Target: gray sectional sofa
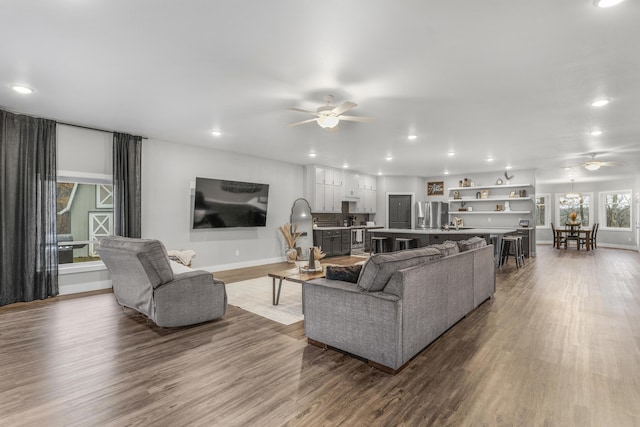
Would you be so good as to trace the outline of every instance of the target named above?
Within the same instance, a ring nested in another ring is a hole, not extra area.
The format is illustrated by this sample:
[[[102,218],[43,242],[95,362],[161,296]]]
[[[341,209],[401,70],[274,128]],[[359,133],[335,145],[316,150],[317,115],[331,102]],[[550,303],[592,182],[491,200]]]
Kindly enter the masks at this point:
[[[492,296],[495,290],[495,270],[492,244],[487,246],[485,239],[473,238],[468,241],[450,242],[436,246],[374,255],[364,264],[357,283],[326,279],[316,279],[304,283],[303,302],[305,309],[305,332],[310,344],[339,349],[368,360],[369,364],[387,372],[396,373],[412,358],[473,309]]]

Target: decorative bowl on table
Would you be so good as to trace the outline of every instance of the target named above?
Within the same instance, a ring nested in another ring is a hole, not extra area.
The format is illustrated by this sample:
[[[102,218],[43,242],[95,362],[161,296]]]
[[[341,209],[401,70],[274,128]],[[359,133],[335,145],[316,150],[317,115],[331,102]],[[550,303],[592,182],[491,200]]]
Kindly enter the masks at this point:
[[[310,267],[306,264],[299,267],[300,274],[301,273],[313,273],[322,272],[323,270],[321,266],[319,269],[313,268],[308,268]]]

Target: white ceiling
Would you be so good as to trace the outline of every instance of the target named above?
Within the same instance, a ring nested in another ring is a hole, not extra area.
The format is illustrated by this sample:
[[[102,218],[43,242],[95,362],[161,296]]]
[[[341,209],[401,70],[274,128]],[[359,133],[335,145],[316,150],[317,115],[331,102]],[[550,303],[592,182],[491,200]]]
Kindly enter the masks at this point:
[[[339,167],[346,161],[352,169],[372,174],[438,176],[446,170],[455,175],[501,170],[508,164],[517,169],[538,169],[538,182],[566,182],[570,179],[562,166],[586,161],[588,153],[597,152],[599,160],[624,162],[624,167],[607,167],[591,173],[574,167],[575,182],[635,175],[640,167],[640,1],[628,0],[613,8],[597,9],[591,0],[381,1],[273,1],[45,0],[11,0],[0,5],[0,106],[9,110],[87,126],[122,131],[153,138],[210,147],[299,164],[316,163]],[[316,110],[326,93],[334,94],[336,104],[349,100],[360,105],[349,114],[376,117],[373,123],[343,122],[331,133],[313,123],[291,128],[286,125],[309,117],[288,107]],[[35,90],[30,96],[19,95],[9,88],[13,83],[25,83]],[[601,95],[611,99],[610,105],[597,110],[588,104]],[[587,135],[595,127],[606,131],[600,138]],[[214,128],[223,131],[222,137],[210,136]],[[419,137],[413,142],[406,138],[412,132]],[[458,153],[453,158],[446,156],[449,149]],[[311,150],[318,154],[316,160],[308,157]]]

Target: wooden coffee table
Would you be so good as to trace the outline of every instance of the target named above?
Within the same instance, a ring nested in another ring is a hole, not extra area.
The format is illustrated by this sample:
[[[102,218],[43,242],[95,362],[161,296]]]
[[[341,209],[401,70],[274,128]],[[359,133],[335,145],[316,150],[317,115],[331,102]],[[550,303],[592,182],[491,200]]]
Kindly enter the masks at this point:
[[[302,283],[309,280],[325,277],[325,265],[323,265],[323,269],[321,272],[305,273],[300,272],[298,267],[273,273],[268,273],[268,276],[272,278],[272,305],[278,305],[279,301],[282,283],[285,280],[297,283]],[[278,280],[277,293],[276,290],[276,280]]]

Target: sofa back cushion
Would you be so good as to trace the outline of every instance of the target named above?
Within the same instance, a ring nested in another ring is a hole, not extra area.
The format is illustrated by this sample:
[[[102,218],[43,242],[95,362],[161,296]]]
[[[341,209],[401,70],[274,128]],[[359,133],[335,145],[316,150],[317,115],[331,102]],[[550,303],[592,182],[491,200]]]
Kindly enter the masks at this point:
[[[133,274],[141,266],[149,282],[154,289],[155,288],[174,279],[174,274],[170,265],[166,249],[159,240],[127,238],[115,236],[101,239],[98,251],[110,271],[113,276],[115,272],[128,272],[127,274]],[[129,281],[136,279],[129,275]]]
[[[459,247],[460,251],[463,252],[473,249],[479,248],[487,246],[486,240],[481,237],[476,236],[469,239],[457,242]]]
[[[369,258],[362,269],[357,283],[359,288],[371,292],[375,292],[383,290],[393,273],[398,270],[418,265],[441,257],[439,249],[426,247],[389,253],[384,253],[376,254]]]
[[[439,250],[443,258],[460,252],[459,246],[458,246],[457,242],[448,240],[440,244],[436,244],[428,246],[429,247],[435,248]]]

